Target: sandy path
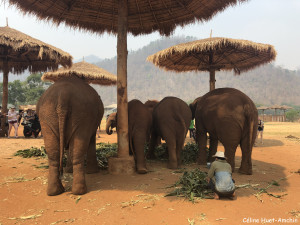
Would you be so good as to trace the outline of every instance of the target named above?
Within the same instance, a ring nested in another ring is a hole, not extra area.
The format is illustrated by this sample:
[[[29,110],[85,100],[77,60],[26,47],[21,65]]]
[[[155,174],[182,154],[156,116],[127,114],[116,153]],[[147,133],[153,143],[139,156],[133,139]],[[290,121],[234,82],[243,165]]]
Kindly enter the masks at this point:
[[[175,183],[181,175],[166,168],[166,163],[148,162],[148,166],[151,172],[145,175],[136,174],[125,176],[109,174],[105,171],[95,174],[86,175],[88,193],[80,197],[73,195],[68,191],[58,196],[52,197],[46,196],[47,176],[47,169],[39,169],[35,167],[47,163],[46,159],[11,157],[16,151],[34,146],[38,147],[43,145],[43,139],[10,139],[0,138],[0,224],[109,224],[127,224],[132,225],[155,224],[227,224],[267,224],[274,219],[273,224],[287,224],[277,220],[284,219],[290,219],[289,224],[300,224],[300,174],[295,172],[300,169],[300,142],[292,138],[285,138],[288,134],[300,138],[300,124],[282,123],[265,123],[265,140],[264,145],[259,145],[253,149],[253,175],[249,176],[236,173],[233,176],[237,184],[258,184],[257,188],[265,188],[271,180],[287,179],[279,181],[280,186],[273,186],[268,190],[273,194],[288,194],[279,199],[262,193],[260,200],[253,195],[259,191],[252,188],[242,188],[237,190],[237,199],[233,201],[229,200],[204,200],[194,204],[181,198],[173,197],[163,197],[169,191],[165,187]],[[116,135],[109,136],[101,132],[101,137],[96,142],[116,142]],[[63,181],[68,190],[71,185],[71,177],[67,176]],[[236,157],[236,165],[239,166],[241,153],[238,147]],[[200,166],[193,164],[186,168],[195,168]],[[268,221],[260,218],[272,219]],[[206,171],[206,168],[199,167]]]

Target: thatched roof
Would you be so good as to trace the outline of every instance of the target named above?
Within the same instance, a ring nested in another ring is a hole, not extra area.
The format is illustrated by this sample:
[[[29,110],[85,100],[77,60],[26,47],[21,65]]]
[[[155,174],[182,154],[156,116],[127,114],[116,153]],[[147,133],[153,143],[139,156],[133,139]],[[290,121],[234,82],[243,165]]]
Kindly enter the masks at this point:
[[[4,59],[8,61],[8,68],[10,72],[15,73],[23,73],[27,68],[31,72],[38,72],[57,69],[59,64],[63,66],[68,67],[72,65],[72,56],[65,52],[55,47],[38,40],[7,26],[5,27],[0,27],[0,70],[4,71],[3,70]]]
[[[281,108],[283,110],[293,109],[294,108],[286,105],[282,105]]]
[[[80,62],[73,64],[74,65],[70,68],[61,68],[54,72],[48,72],[43,74],[42,79],[42,80],[47,81],[54,81],[54,82],[60,79],[65,77],[76,76],[84,80],[88,83],[104,85],[116,85],[117,79],[117,77],[109,72],[97,66],[83,61],[84,62]]]
[[[218,12],[222,11],[228,6],[247,1],[247,0],[184,0],[128,0],[128,31],[134,35],[147,34],[158,31],[163,35],[170,35],[177,25],[183,26],[190,23],[208,21]],[[46,0],[41,1],[25,0],[8,0],[10,4],[15,5],[25,13],[35,14],[40,19],[49,20],[57,25],[63,22],[72,27],[95,32],[101,33],[106,32],[117,34],[118,14],[118,1],[114,0],[95,0],[91,1],[85,0],[68,1]]]
[[[177,45],[158,52],[148,57],[147,60],[154,63],[157,66],[166,70],[172,70],[177,72],[190,71],[199,71],[222,70],[234,70],[236,74],[240,74],[240,72],[246,71],[254,68],[259,65],[271,62],[276,56],[276,51],[272,45],[257,43],[245,40],[232,39],[228,38],[209,38]]]
[[[261,107],[257,107],[257,110],[264,110],[271,109],[269,107],[265,106],[259,106]]]
[[[278,109],[282,109],[282,106],[280,105],[275,105],[277,104],[271,106],[268,108],[272,109],[276,109],[274,110]]]

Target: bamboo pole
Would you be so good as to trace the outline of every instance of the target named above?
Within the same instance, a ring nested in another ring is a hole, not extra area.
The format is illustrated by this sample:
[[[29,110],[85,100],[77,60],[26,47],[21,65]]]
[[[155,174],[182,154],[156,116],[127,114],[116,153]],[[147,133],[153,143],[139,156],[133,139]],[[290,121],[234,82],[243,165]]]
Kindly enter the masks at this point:
[[[7,114],[8,95],[8,72],[9,74],[8,64],[7,60],[4,60],[3,63],[3,88],[2,105],[2,109],[1,113],[3,114]],[[0,135],[4,137],[5,135],[5,130],[6,116],[4,116],[1,120],[1,127],[2,133]]]
[[[117,123],[118,131],[117,129],[118,145],[118,157],[120,158],[129,157],[129,152],[128,129],[128,109],[127,86],[127,37],[128,13],[127,0],[119,0],[118,9],[118,26],[117,49],[117,106],[117,110],[118,116]]]

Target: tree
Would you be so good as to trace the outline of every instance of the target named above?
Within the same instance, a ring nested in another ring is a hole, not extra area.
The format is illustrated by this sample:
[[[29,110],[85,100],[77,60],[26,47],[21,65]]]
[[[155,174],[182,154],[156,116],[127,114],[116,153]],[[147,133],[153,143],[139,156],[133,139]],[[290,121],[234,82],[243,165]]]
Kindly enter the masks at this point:
[[[300,111],[298,110],[292,109],[294,110],[289,110],[286,114],[286,119],[291,122],[293,122],[299,119],[300,117]]]
[[[19,104],[23,104],[26,100],[25,93],[25,88],[21,81],[20,80],[16,80],[12,82],[9,82],[8,85],[8,103],[15,105]]]

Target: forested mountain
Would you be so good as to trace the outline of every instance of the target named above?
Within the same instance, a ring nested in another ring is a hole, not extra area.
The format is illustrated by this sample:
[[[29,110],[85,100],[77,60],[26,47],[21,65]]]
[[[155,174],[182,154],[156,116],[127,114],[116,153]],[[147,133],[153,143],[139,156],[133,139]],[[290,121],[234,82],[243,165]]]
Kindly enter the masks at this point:
[[[209,91],[209,72],[196,72],[183,73],[167,72],[155,67],[152,63],[145,61],[148,56],[173,45],[194,40],[194,37],[177,37],[173,38],[166,38],[155,41],[137,51],[129,52],[128,57],[128,100],[136,98],[144,102],[149,99],[156,99],[160,100],[166,96],[175,96],[187,101],[193,100]],[[289,104],[300,105],[300,71],[292,71],[269,64],[239,75],[235,75],[231,72],[224,72],[220,71],[216,72],[216,88],[225,87],[232,87],[240,90],[245,93],[256,103],[267,105],[276,104]],[[99,93],[105,105],[116,103],[116,87],[104,87],[94,86]],[[115,74],[117,70],[117,61],[115,56],[114,58],[104,60],[95,64]]]

